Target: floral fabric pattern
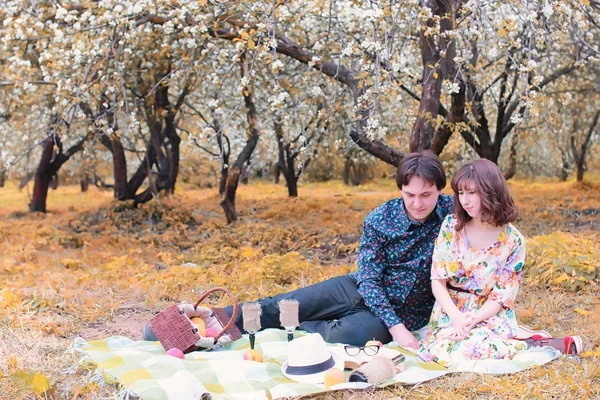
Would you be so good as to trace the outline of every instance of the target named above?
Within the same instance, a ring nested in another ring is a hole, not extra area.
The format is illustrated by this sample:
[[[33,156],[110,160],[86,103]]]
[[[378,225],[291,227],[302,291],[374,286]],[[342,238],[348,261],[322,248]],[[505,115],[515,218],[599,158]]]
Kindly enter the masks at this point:
[[[393,199],[376,208],[366,217],[358,253],[358,270],[353,275],[357,281],[357,289],[368,308],[389,328],[402,322],[408,330],[416,330],[426,325],[429,320],[434,301],[430,283],[430,266],[434,243],[443,220],[451,212],[452,196],[440,196],[434,211],[425,222],[415,222],[408,219],[402,199]]]
[[[518,326],[514,311],[514,301],[522,278],[525,256],[524,236],[511,224],[507,225],[493,244],[484,249],[476,249],[471,246],[463,230],[456,232],[455,227],[457,221],[454,215],[448,215],[444,221],[436,240],[432,260],[431,279],[447,279],[448,291],[451,298],[461,312],[477,312],[487,300],[496,301],[503,307],[498,313],[473,327],[465,339],[458,341],[447,338],[455,329],[450,318],[437,302],[434,305],[427,335],[420,343],[419,356],[426,361],[434,361],[445,366],[462,360],[511,358],[517,353],[527,349],[527,343],[513,339],[517,333]]]

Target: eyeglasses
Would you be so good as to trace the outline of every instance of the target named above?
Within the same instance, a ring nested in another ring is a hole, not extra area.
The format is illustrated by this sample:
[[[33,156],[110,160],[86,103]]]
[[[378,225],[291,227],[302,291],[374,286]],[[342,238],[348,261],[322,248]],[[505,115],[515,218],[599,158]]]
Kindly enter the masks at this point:
[[[359,354],[361,350],[367,355],[369,356],[373,356],[377,354],[379,350],[379,346],[375,345],[361,346],[357,346],[345,345],[344,348],[346,353],[351,356],[355,356]]]

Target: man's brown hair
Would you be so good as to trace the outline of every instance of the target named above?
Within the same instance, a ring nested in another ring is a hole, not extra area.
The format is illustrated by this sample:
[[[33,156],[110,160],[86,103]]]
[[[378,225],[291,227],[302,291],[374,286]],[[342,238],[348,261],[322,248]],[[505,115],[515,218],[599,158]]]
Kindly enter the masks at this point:
[[[467,163],[458,170],[451,182],[451,186],[454,192],[453,212],[457,218],[456,230],[462,229],[466,223],[472,219],[464,209],[460,203],[459,198],[459,191],[463,191],[467,189],[470,182],[474,184],[475,188],[481,199],[481,221],[496,226],[503,226],[515,220],[519,214],[518,208],[515,204],[510,194],[507,182],[497,165],[491,161],[486,159],[479,159]]]
[[[409,153],[404,156],[399,166],[396,176],[396,184],[401,191],[403,185],[407,185],[412,178],[416,176],[437,187],[438,190],[442,190],[446,185],[446,177],[444,169],[438,157],[432,151],[426,151],[418,153]]]

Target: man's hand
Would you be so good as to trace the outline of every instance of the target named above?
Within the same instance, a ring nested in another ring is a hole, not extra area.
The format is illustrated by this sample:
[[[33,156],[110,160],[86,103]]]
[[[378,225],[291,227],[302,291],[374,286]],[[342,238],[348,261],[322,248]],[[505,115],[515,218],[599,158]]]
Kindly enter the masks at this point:
[[[417,341],[413,334],[408,330],[407,330],[403,324],[399,324],[389,328],[389,331],[392,336],[393,340],[398,343],[399,346],[407,348],[411,348],[417,350],[419,346]]]

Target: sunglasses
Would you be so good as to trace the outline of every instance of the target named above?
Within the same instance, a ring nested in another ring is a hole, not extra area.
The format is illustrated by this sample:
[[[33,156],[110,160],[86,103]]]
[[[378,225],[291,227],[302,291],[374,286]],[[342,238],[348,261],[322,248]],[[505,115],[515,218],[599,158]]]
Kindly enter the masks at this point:
[[[345,352],[350,356],[357,356],[362,350],[366,355],[370,356],[373,356],[377,354],[379,350],[379,345],[357,346],[346,345],[344,348]]]

